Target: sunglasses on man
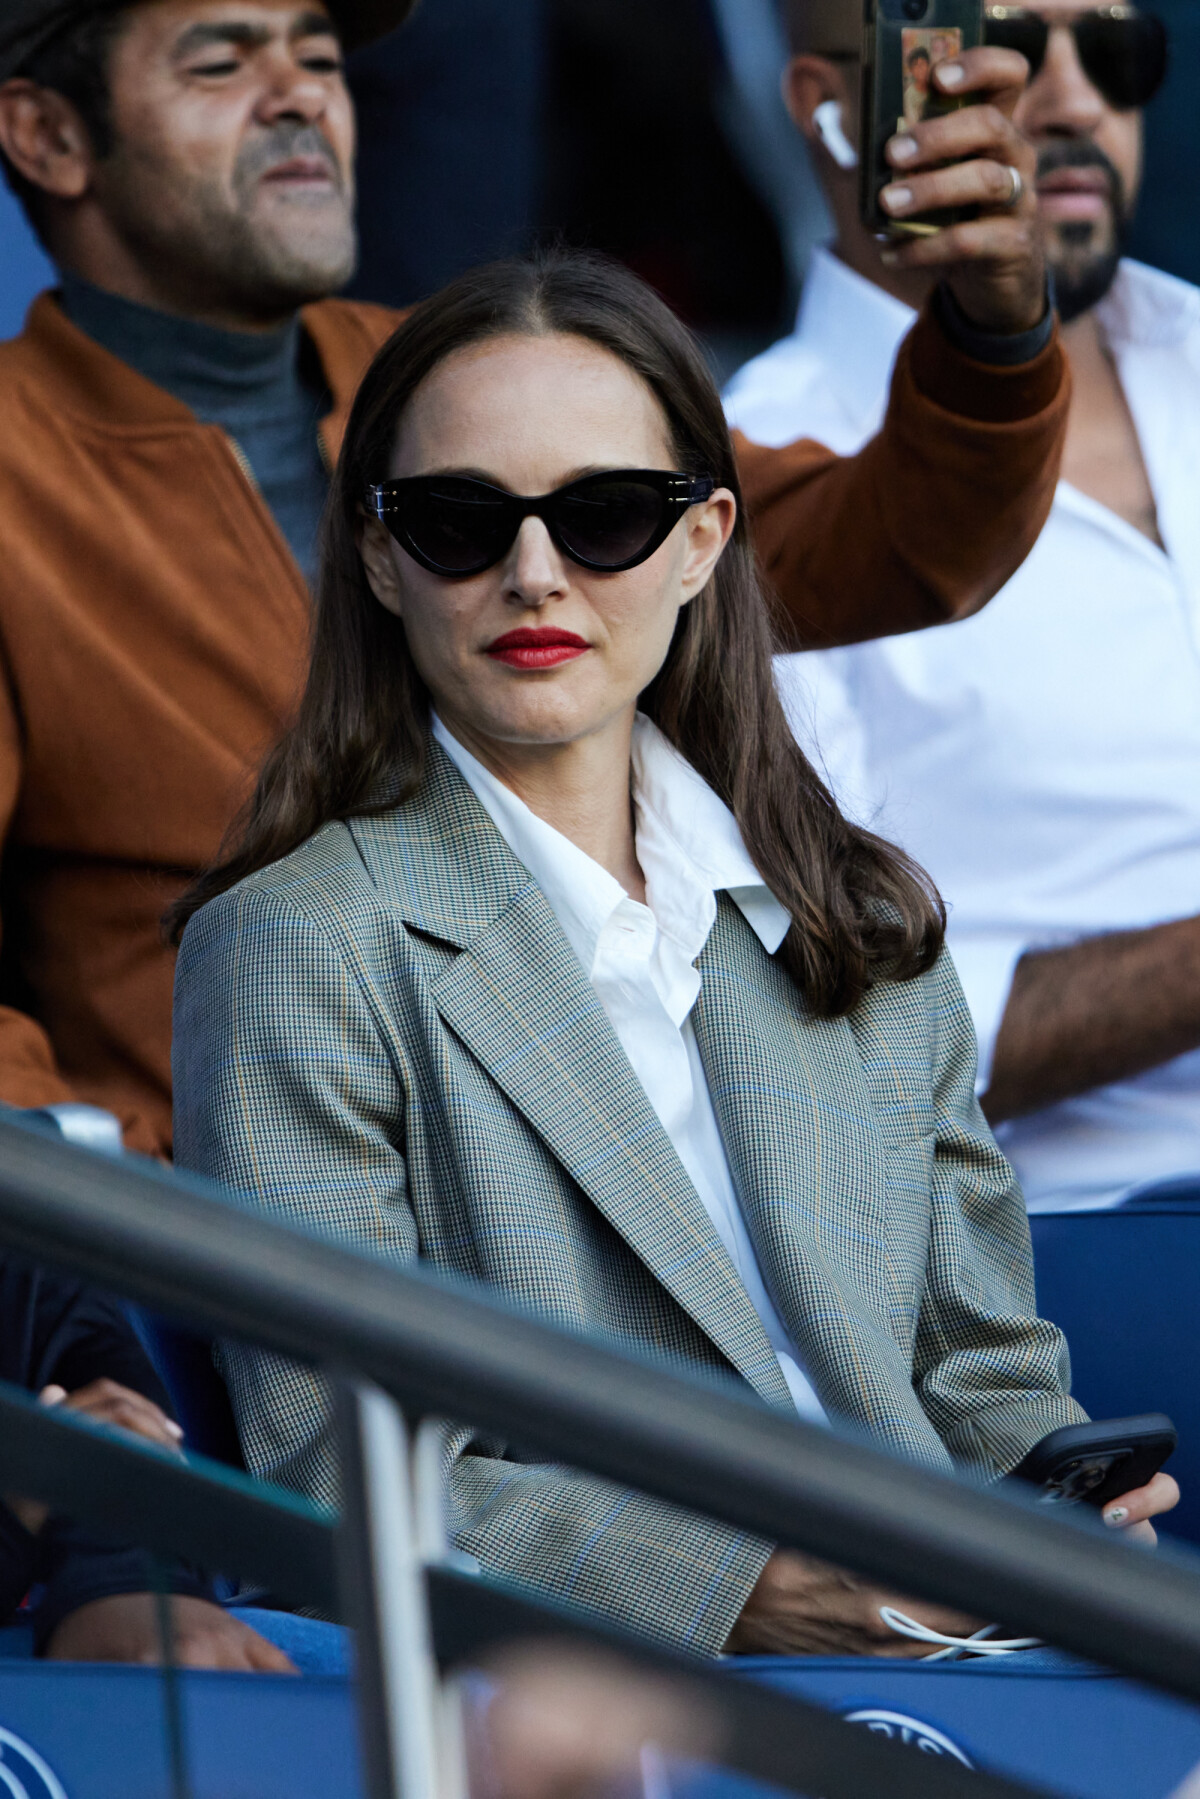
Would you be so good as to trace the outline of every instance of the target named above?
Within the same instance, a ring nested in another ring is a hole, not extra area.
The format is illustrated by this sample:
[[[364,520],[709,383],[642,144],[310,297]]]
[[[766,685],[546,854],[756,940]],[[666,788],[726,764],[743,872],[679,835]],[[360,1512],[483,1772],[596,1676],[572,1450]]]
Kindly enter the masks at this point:
[[[1034,6],[990,5],[985,10],[985,42],[1019,51],[1027,58],[1033,79],[1044,62],[1051,29],[1062,25],[1072,31],[1079,60],[1086,76],[1109,104],[1121,111],[1145,106],[1161,86],[1167,67],[1167,32],[1161,19],[1128,5],[1108,5],[1065,16],[1045,17]]]
[[[557,548],[579,565],[595,572],[616,573],[638,566],[657,550],[689,507],[710,498],[716,485],[712,477],[657,470],[613,470],[585,476],[542,496],[519,496],[477,478],[447,475],[404,478],[370,486],[366,504],[397,542],[425,569],[449,579],[471,577],[497,564],[508,553],[526,516],[540,517]]]

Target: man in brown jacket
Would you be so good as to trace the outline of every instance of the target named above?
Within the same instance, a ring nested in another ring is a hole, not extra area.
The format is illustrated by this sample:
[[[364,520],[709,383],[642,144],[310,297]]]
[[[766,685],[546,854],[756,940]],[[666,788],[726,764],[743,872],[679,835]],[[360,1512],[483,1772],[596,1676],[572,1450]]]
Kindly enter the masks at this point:
[[[297,693],[308,640],[315,523],[356,381],[396,315],[330,298],[352,269],[353,117],[341,73],[341,50],[392,27],[409,8],[403,0],[257,0],[0,0],[0,153],[63,279],[34,303],[23,335],[0,348],[0,822],[4,839],[0,1038],[0,1101],[26,1107],[83,1101],[115,1112],[131,1148],[169,1154],[172,959],[159,936],[164,905],[215,852]],[[916,180],[935,198],[982,201],[980,220],[900,252],[944,269],[948,281],[901,353],[885,431],[852,461],[805,442],[777,451],[741,444],[746,495],[792,646],[850,640],[937,623],[982,605],[1029,550],[1052,499],[1066,408],[1066,381],[1028,212],[1033,158],[1009,122],[1024,64],[1004,51],[966,57],[963,83],[992,101],[920,127]]]

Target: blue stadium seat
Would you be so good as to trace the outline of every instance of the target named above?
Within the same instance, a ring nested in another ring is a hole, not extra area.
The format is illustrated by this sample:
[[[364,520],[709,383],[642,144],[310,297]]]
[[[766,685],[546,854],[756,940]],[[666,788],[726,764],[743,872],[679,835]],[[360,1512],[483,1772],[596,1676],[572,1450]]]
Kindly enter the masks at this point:
[[[1090,1668],[1024,1674],[953,1665],[930,1669],[908,1663],[755,1658],[728,1662],[731,1676],[757,1678],[851,1718],[879,1734],[915,1742],[925,1753],[1085,1799],[1164,1799],[1200,1760],[1200,1713],[1181,1702]],[[157,1669],[0,1660],[0,1741],[11,1792],[68,1793],[72,1799],[130,1799],[130,1794],[164,1794],[173,1789],[162,1681]],[[344,1678],[182,1672],[177,1678],[188,1788],[194,1799],[228,1799],[233,1792],[261,1799],[363,1799],[352,1685]],[[725,1771],[654,1767],[642,1788],[666,1799],[769,1799],[773,1791]]]
[[[1180,1484],[1183,1497],[1167,1526],[1169,1533],[1200,1545],[1200,1350],[1196,1322],[1200,1307],[1200,1182],[1159,1183],[1157,1194],[1145,1188],[1135,1202],[1110,1211],[1034,1215],[1030,1220],[1034,1249],[1039,1311],[1065,1330],[1071,1350],[1074,1394],[1093,1417],[1110,1418],[1154,1411],[1169,1413],[1179,1430],[1179,1446],[1168,1466]]]

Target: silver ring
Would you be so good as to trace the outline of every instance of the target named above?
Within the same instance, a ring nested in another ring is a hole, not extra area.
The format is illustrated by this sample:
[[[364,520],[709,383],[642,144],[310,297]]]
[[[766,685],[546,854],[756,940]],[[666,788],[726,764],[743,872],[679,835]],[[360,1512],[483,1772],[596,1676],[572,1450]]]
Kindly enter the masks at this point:
[[[1024,191],[1024,181],[1019,169],[1012,165],[1006,165],[1012,184],[1011,192],[1003,204],[1008,208],[1015,208],[1020,201]]]

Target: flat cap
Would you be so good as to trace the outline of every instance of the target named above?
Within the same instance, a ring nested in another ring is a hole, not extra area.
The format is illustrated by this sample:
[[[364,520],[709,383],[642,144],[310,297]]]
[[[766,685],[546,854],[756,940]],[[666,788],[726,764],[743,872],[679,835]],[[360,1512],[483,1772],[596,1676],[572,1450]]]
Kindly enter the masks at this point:
[[[60,31],[85,18],[124,9],[140,0],[0,0],[0,82],[18,73],[27,60]],[[345,48],[350,51],[385,36],[408,18],[417,0],[324,0]]]

